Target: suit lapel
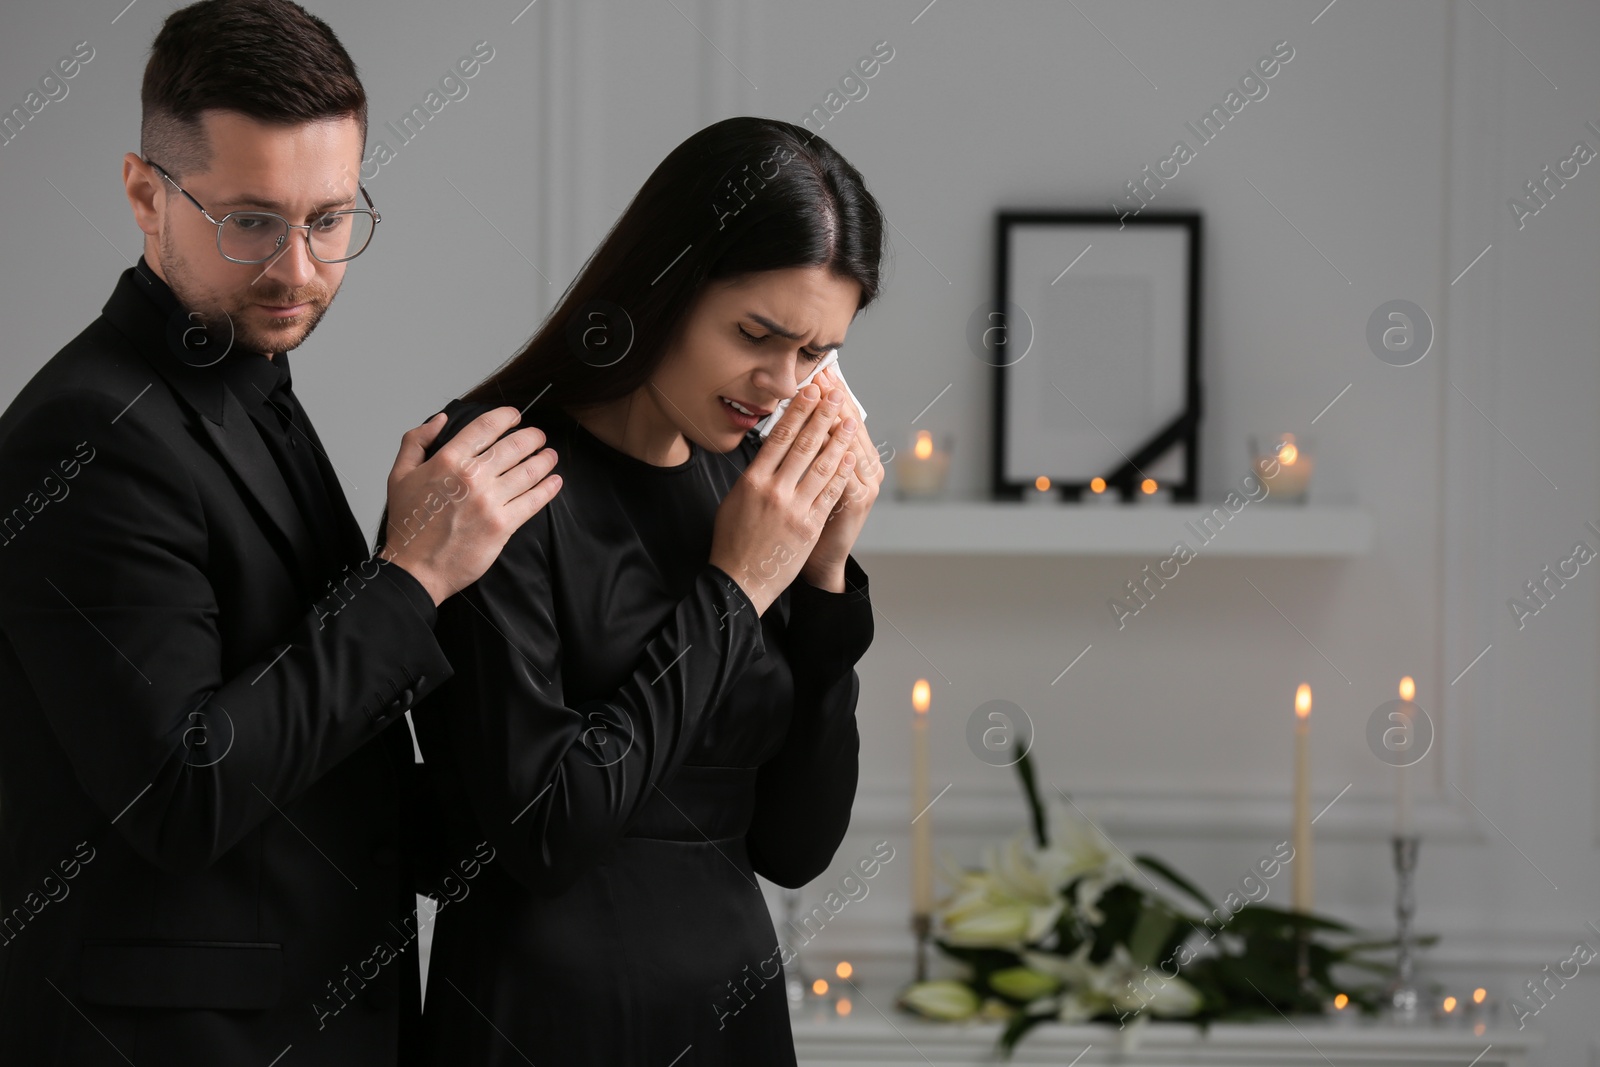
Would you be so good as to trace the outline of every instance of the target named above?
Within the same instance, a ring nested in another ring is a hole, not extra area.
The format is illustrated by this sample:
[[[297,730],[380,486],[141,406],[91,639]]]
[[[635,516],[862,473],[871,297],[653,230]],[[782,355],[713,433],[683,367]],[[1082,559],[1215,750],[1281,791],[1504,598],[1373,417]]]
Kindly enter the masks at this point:
[[[216,423],[207,418],[201,420],[203,427],[216,448],[293,549],[296,563],[304,573],[309,569],[312,544],[311,535],[288,486],[253,422],[231,390],[222,388],[222,420]]]
[[[310,576],[314,552],[310,534],[288,487],[247,412],[211,366],[199,366],[199,354],[183,344],[196,325],[160,279],[148,280],[140,274],[148,269],[142,256],[137,266],[124,272],[102,312],[186,403],[201,416],[199,421],[217,452],[278,531],[288,549],[287,563],[301,575]]]

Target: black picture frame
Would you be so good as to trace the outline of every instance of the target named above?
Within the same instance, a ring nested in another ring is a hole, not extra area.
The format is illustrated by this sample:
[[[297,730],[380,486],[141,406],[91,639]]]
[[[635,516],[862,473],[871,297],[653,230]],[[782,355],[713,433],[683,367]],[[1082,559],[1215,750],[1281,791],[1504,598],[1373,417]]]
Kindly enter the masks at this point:
[[[1174,501],[1193,502],[1198,498],[1198,433],[1202,410],[1202,388],[1199,352],[1202,215],[1194,212],[1144,212],[1134,217],[1111,212],[1004,210],[997,212],[995,281],[988,336],[1007,341],[1019,340],[1019,328],[1026,328],[1028,344],[1033,344],[1031,321],[1023,322],[1028,313],[1013,303],[1012,268],[1013,236],[1025,227],[1061,228],[1062,232],[1133,228],[1174,228],[1186,236],[1185,251],[1181,253],[1183,280],[1175,287],[1183,294],[1181,351],[1174,356],[1182,362],[1182,404],[1150,436],[1129,446],[1115,445],[1119,458],[1098,474],[1127,500],[1137,493],[1142,475],[1175,448],[1182,447],[1181,478],[1161,480],[1161,487],[1171,490]],[[993,361],[993,401],[992,495],[996,500],[1017,499],[1034,491],[1032,478],[1024,480],[1008,469],[1008,435],[1017,405],[1011,397],[1012,367],[1024,357],[1006,353]],[[1053,491],[1072,501],[1086,493],[1092,477],[1071,476],[1058,479],[1047,470],[1036,472],[1051,477]],[[977,349],[981,342],[969,338]]]

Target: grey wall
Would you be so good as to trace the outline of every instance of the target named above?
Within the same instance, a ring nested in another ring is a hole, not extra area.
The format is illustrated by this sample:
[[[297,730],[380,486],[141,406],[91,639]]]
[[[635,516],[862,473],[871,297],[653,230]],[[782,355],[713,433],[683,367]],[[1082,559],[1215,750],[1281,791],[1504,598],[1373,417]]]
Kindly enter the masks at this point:
[[[883,981],[904,973],[908,874],[906,704],[914,678],[935,680],[934,782],[953,786],[933,812],[939,843],[970,863],[980,842],[1021,825],[1011,776],[974,760],[962,737],[968,711],[994,697],[1022,703],[1038,725],[1036,760],[1129,848],[1160,853],[1219,893],[1288,829],[1290,695],[1299,680],[1313,683],[1317,807],[1351,787],[1318,825],[1317,906],[1381,930],[1392,921],[1390,774],[1365,749],[1364,721],[1408,672],[1441,730],[1421,791],[1420,926],[1443,935],[1427,972],[1459,989],[1481,982],[1503,996],[1566,955],[1600,911],[1595,652],[1599,579],[1587,569],[1521,630],[1505,603],[1597,523],[1597,176],[1588,165],[1520,228],[1506,201],[1600,125],[1600,9],[1577,0],[1434,2],[973,3],[556,2],[488,4],[315,4],[352,50],[371,96],[374,138],[480,39],[495,58],[368,186],[385,216],[379,244],[351,269],[337,305],[296,359],[297,380],[365,526],[374,524],[399,434],[487,373],[525,339],[655,163],[687,134],[724,115],[753,112],[798,121],[880,39],[895,57],[822,132],[863,171],[896,226],[887,294],[852,330],[847,363],[878,439],[897,440],[940,389],[952,386],[921,423],[956,435],[955,483],[976,496],[987,471],[988,377],[962,339],[967,315],[989,296],[993,212],[999,207],[1100,208],[1279,40],[1296,56],[1153,205],[1206,213],[1204,487],[1213,499],[1244,473],[1244,434],[1262,425],[1301,429],[1349,385],[1315,427],[1318,499],[1360,503],[1377,519],[1373,553],[1343,562],[1202,559],[1123,632],[1104,603],[1147,560],[870,558],[878,639],[862,668],[862,798],[837,873],[884,836],[902,850],[873,889],[812,944],[821,963],[846,955]],[[8,8],[0,32],[0,104],[8,108],[80,40],[96,57],[0,156],[0,302],[6,326],[0,395],[6,397],[95,314],[141,244],[118,182],[120,154],[137,147],[138,81],[151,36],[171,5],[142,0],[113,22],[119,4]],[[1439,330],[1432,353],[1410,369],[1380,364],[1363,340],[1369,313],[1395,297],[1424,306]],[[1568,986],[1535,1023],[1548,1042],[1541,1064],[1600,1062],[1591,1024],[1600,999],[1591,977]],[[1094,648],[1058,685],[1059,670],[1089,644]]]

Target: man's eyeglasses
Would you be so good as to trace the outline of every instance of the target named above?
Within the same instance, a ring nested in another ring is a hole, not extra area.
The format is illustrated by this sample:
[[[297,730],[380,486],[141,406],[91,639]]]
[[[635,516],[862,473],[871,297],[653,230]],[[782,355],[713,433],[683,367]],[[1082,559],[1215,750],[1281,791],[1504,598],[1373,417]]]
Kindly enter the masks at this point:
[[[364,251],[381,219],[364,187],[358,183],[358,188],[368,207],[327,212],[308,224],[293,224],[278,214],[258,211],[233,211],[216,220],[156,162],[146,159],[166,180],[200,210],[207,220],[217,227],[217,242],[220,254],[232,262],[250,264],[265,263],[281,250],[292,229],[305,229],[311,256],[320,262],[331,263],[349,261]]]

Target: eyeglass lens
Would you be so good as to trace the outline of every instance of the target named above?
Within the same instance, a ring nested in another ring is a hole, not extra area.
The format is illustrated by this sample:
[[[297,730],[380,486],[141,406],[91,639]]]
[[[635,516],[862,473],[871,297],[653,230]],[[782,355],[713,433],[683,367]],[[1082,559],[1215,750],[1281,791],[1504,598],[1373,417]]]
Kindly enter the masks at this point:
[[[254,262],[264,261],[280,250],[289,233],[287,222],[279,217],[267,213],[236,212],[226,219],[220,228],[219,245],[223,254],[231,259]],[[310,240],[315,257],[324,261],[337,261],[352,258],[363,250],[370,240],[374,227],[372,215],[367,211],[354,210],[329,213],[310,223]]]

